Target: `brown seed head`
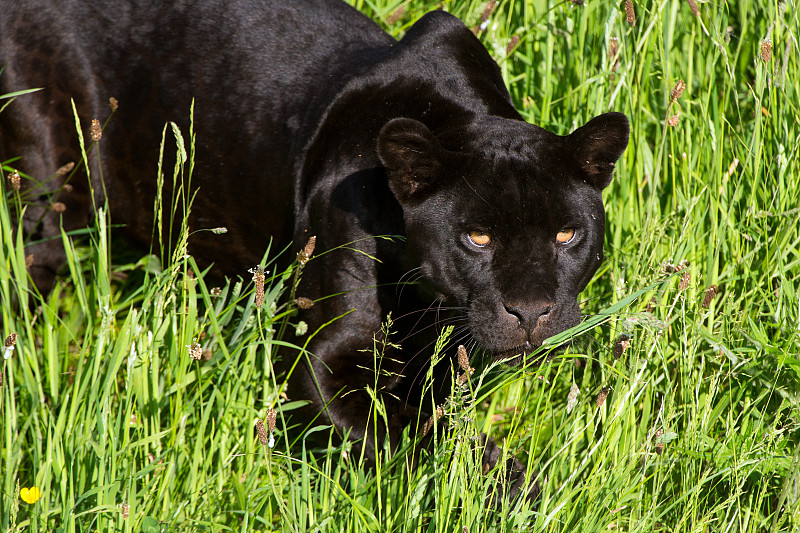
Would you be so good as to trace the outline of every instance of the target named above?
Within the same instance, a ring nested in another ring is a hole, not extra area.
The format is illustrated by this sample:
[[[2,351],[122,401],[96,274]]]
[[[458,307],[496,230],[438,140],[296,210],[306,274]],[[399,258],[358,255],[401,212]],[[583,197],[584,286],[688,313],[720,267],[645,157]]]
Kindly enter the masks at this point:
[[[672,90],[670,96],[670,101],[671,103],[677,100],[683,93],[686,87],[686,83],[682,80],[678,80],[678,81]]]
[[[617,338],[615,342],[613,350],[613,354],[616,359],[619,359],[631,345],[630,338],[627,334],[620,334]]]
[[[700,11],[698,6],[695,0],[686,0],[689,5],[691,10],[694,15],[695,16],[699,18],[700,16]]]
[[[66,183],[62,186],[64,192],[69,193],[73,191],[73,187],[72,184]]]
[[[221,295],[222,291],[223,290],[219,287],[213,287],[210,291],[210,295],[213,297],[217,297]]]
[[[615,65],[612,67],[615,71],[619,63],[618,62],[619,45],[617,37],[610,37],[608,45],[608,56],[610,60],[615,61]]]
[[[679,290],[685,290],[689,287],[691,280],[691,271],[687,268],[682,275],[681,279],[678,286]]]
[[[117,99],[113,97],[109,97],[109,106],[112,113],[117,111],[119,103]]]
[[[56,176],[59,177],[63,177],[70,173],[74,168],[75,167],[75,163],[74,162],[70,162],[60,167],[56,172]]]
[[[261,265],[257,265],[253,270],[253,280],[255,287],[255,306],[259,309],[263,304],[264,293],[265,277],[265,273],[263,268]]]
[[[311,257],[314,251],[316,242],[316,236],[310,237],[303,250],[299,252],[297,258],[300,265],[304,265]]]
[[[67,209],[66,205],[62,202],[54,202],[51,206],[50,208],[52,212],[58,213],[62,213],[66,211]]]
[[[258,438],[262,445],[267,446],[269,441],[267,429],[261,419],[256,419],[256,429]]]
[[[18,338],[18,337],[17,333],[13,332],[6,337],[5,342],[5,346],[6,348],[11,347],[16,345]]]
[[[625,5],[626,19],[629,25],[633,26],[636,21],[636,17],[634,7],[632,0],[626,0]]]
[[[761,59],[765,62],[769,62],[772,58],[772,41],[768,38],[761,42]]]
[[[102,127],[100,121],[97,119],[92,119],[90,130],[90,136],[92,140],[96,142],[100,140],[102,136]]]
[[[400,20],[405,13],[406,7],[402,5],[399,7],[387,17],[386,21],[387,25],[392,25]]]
[[[517,35],[512,36],[512,37],[507,45],[506,50],[506,56],[510,55],[513,50],[518,46],[520,41],[520,37]]]
[[[295,304],[301,309],[307,310],[314,306],[314,301],[309,298],[305,297],[299,297],[294,300]]]
[[[265,419],[267,423],[267,427],[269,432],[273,432],[276,427],[277,415],[277,411],[273,408],[269,408],[266,413]]]
[[[200,360],[202,356],[202,349],[199,343],[195,342],[188,346],[191,359],[196,360]]]
[[[654,435],[654,436],[656,440],[655,448],[654,448],[656,453],[660,455],[663,454],[664,448],[664,443],[658,441],[659,437],[664,434],[662,430],[657,430]]]
[[[486,22],[490,17],[497,5],[497,0],[490,0],[485,7],[481,15],[481,22]]]
[[[206,361],[210,360],[212,357],[212,350],[208,349],[204,349],[202,352],[202,358],[205,362]]]
[[[718,293],[718,287],[716,284],[712,284],[705,292],[702,304],[703,307],[706,308],[710,307],[714,299]]]
[[[426,436],[430,431],[438,420],[443,416],[444,412],[444,405],[438,405],[435,412],[423,425],[420,432],[422,436]]]
[[[26,257],[25,261],[26,269],[30,269],[31,265],[32,267],[34,263],[34,254],[28,254]]]
[[[121,506],[121,512],[123,519],[127,519],[129,516],[129,505],[126,503],[122,503]]]
[[[596,401],[596,405],[599,409],[604,403],[610,391],[610,387],[605,387],[603,388],[602,388],[597,397]]]
[[[668,118],[667,122],[668,126],[673,127],[677,126],[679,122],[679,114],[676,114]]]
[[[12,190],[19,191],[21,187],[21,178],[19,173],[17,170],[13,170],[8,176]]]

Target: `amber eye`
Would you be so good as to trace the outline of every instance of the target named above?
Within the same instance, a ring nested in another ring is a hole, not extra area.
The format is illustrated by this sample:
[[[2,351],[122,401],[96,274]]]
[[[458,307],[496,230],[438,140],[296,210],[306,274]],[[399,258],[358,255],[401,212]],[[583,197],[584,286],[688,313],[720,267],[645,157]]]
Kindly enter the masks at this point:
[[[469,238],[472,244],[479,247],[484,247],[491,242],[491,237],[487,233],[480,231],[471,231],[469,234]]]
[[[565,228],[558,232],[556,238],[557,242],[564,244],[569,243],[573,239],[575,234],[575,230],[570,228]]]

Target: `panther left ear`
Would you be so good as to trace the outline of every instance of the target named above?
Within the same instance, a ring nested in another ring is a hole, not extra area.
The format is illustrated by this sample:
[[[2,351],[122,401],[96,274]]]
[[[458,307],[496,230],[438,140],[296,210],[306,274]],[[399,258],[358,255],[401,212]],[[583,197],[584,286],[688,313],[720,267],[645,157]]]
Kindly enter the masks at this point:
[[[629,123],[627,118],[623,113],[611,112],[596,117],[566,137],[568,145],[577,151],[576,158],[584,173],[585,180],[601,190],[610,184],[614,167],[616,162],[627,147],[629,138]]]
[[[379,133],[377,141],[377,154],[386,169],[390,188],[399,202],[404,203],[413,198],[418,198],[435,183],[437,177],[440,173],[444,151],[439,142],[430,130],[422,123],[416,120],[405,118],[396,118],[385,124]]]

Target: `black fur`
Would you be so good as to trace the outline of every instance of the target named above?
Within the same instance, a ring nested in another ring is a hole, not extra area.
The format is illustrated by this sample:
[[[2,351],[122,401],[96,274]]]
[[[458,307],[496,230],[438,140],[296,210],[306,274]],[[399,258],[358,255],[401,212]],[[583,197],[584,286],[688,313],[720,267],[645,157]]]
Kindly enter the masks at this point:
[[[271,237],[298,250],[315,234],[318,253],[351,243],[308,263],[297,295],[320,300],[302,316],[311,331],[339,316],[310,342],[311,363],[296,370],[287,389],[290,399],[310,399],[309,416],[317,414],[354,438],[364,437],[371,400],[364,387],[376,387],[371,345],[389,312],[401,347],[384,360],[378,382],[391,419],[379,432],[396,438],[404,426],[419,419],[420,388],[440,321],[457,320],[455,342],[475,341],[494,356],[515,358],[579,321],[577,298],[601,262],[604,226],[601,192],[628,141],[628,120],[619,113],[603,114],[564,138],[522,121],[513,107],[498,68],[481,44],[459,20],[440,10],[422,17],[398,43],[360,13],[337,0],[234,1],[4,0],[0,17],[0,94],[39,86],[44,90],[16,99],[0,116],[0,160],[22,156],[14,165],[37,181],[26,186],[40,200],[25,213],[25,230],[34,240],[86,225],[92,204],[86,178],[73,177],[71,191],[48,195],[61,188],[63,178],[47,181],[64,163],[80,161],[69,98],[74,99],[85,130],[93,118],[108,119],[108,97],[119,99],[119,109],[108,124],[98,150],[114,223],[124,223],[131,238],[145,244],[150,241],[158,148],[164,123],[172,120],[188,133],[190,103],[194,98],[197,157],[192,186],[200,187],[190,220],[191,229],[228,227],[226,236],[201,235],[190,239],[190,252],[225,275],[242,275],[259,261]],[[65,258],[57,240],[30,247],[35,259],[30,273],[39,287],[47,291]],[[512,493],[520,489],[521,464],[510,462]],[[438,390],[445,390],[448,362],[436,371]],[[482,248],[470,239],[473,232],[488,234],[491,240]],[[565,244],[555,240],[562,229],[574,229],[574,238]],[[488,464],[497,463],[499,452],[491,442],[485,455]],[[68,207],[62,215],[46,209],[56,199]],[[378,235],[401,235],[405,240],[373,239]],[[417,286],[401,288],[397,282],[418,279]],[[374,442],[365,440],[368,456],[374,456]]]

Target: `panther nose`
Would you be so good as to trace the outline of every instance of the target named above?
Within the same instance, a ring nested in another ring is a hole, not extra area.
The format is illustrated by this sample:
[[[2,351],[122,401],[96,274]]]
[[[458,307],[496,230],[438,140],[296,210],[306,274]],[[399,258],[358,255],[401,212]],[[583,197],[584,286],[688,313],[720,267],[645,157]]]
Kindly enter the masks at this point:
[[[537,327],[539,321],[547,317],[552,310],[553,306],[552,303],[541,304],[529,306],[518,306],[502,304],[507,314],[516,319],[518,326],[530,333]]]

